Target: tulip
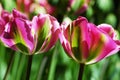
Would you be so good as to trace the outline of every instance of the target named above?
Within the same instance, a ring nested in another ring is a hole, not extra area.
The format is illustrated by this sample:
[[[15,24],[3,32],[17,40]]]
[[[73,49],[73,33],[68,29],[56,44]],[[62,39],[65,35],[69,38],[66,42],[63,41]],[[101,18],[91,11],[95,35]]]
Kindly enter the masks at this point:
[[[23,12],[29,16],[27,17],[31,17],[31,15],[35,14],[44,13],[53,14],[54,10],[55,12],[55,7],[54,7],[48,3],[48,0],[35,0],[37,1],[31,0],[17,0],[17,8],[18,10]],[[21,5],[22,5],[22,6],[21,7]]]
[[[30,7],[33,2],[33,0],[17,0],[17,9],[20,11],[28,13],[30,12]],[[22,5],[22,6],[21,7],[21,5]]]
[[[56,19],[48,14],[40,14],[40,15],[33,17],[32,23],[33,23],[32,28],[31,32],[32,30],[32,34],[34,37],[34,39],[36,43],[35,44],[36,48],[35,51],[37,51],[39,53],[45,52],[49,50],[56,42],[58,39],[59,28],[59,24]]]
[[[69,56],[77,62],[79,63],[86,64],[91,64],[99,61],[107,57],[116,53],[120,50],[120,40],[119,40],[115,37],[117,36],[116,32],[112,27],[111,25],[107,24],[102,24],[97,26],[93,24],[88,22],[86,18],[82,17],[80,17],[78,18],[68,25],[65,25],[65,24],[61,26],[61,31],[59,35],[60,40],[63,47],[65,51],[68,55]]]
[[[55,7],[50,4],[49,4],[48,0],[38,0],[41,6],[43,6],[46,10],[47,13],[52,14],[54,13],[55,9]]]
[[[47,51],[54,46],[55,43],[58,39],[58,32],[59,24],[55,18],[47,14],[40,14],[37,16],[33,17],[32,21],[28,20],[23,14],[14,9],[11,15],[10,13],[9,13],[5,11],[2,12],[1,19],[0,18],[1,27],[2,31],[0,31],[1,35],[0,34],[0,38],[3,43],[4,44],[8,47],[14,50],[19,51],[25,54],[30,55],[40,53],[46,52]]]
[[[14,9],[12,12],[12,14],[8,13],[7,11],[3,11],[1,17],[1,21],[0,21],[2,24],[3,31],[0,38],[1,40],[6,46],[11,48],[11,49],[25,53],[31,53],[33,48],[34,48],[32,35],[30,33],[30,24],[27,23],[27,19],[23,14],[19,12]]]
[[[91,0],[69,0],[69,5],[68,9],[69,11],[73,11],[73,13],[78,14],[80,14],[86,11],[88,7],[88,5],[90,1]]]

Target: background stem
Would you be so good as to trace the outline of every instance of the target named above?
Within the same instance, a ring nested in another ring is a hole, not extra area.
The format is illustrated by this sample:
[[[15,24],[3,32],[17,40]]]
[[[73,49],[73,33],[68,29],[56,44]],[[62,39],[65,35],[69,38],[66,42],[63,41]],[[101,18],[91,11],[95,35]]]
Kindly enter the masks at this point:
[[[80,62],[80,66],[79,73],[78,80],[82,80],[83,75],[84,71],[85,64],[81,63]]]

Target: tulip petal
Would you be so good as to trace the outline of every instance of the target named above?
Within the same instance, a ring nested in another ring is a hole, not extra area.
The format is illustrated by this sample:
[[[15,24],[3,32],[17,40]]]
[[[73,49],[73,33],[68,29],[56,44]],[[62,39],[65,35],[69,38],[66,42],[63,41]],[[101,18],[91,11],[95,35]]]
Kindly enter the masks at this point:
[[[4,22],[0,17],[0,36],[1,36],[5,28],[4,26]]]
[[[14,33],[15,39],[16,44],[17,43],[21,43],[22,44],[28,48],[30,52],[29,53],[31,54],[34,47],[33,42],[33,38],[30,32],[31,32],[30,25],[28,25],[26,21],[22,20],[23,19],[16,18],[15,20],[18,32],[19,33]],[[19,35],[16,35],[17,34]]]
[[[15,9],[13,9],[12,13],[14,18],[18,18],[17,17],[24,19],[27,19],[27,15],[26,17],[25,14],[21,13]]]
[[[10,13],[4,10],[3,9],[1,16],[2,20],[3,18],[4,24],[5,24],[11,20],[12,16]]]
[[[108,24],[101,24],[97,26],[98,28],[104,31],[113,39],[116,37],[116,33],[112,26]]]
[[[19,48],[19,51],[23,52],[28,54],[29,52],[31,55],[34,46],[33,45],[33,39],[30,35],[30,29],[28,24],[27,26],[27,24],[24,20],[17,18],[16,17],[15,21],[11,22],[9,22],[6,24],[4,32],[1,38],[2,42],[6,44],[4,45],[6,45],[11,48],[15,50],[18,50]]]
[[[83,60],[87,58],[88,56],[88,55],[90,44],[89,34],[88,36],[89,32],[88,34],[87,20],[84,18],[80,17],[74,22],[73,23],[73,27],[74,25],[71,38],[72,40],[71,39],[72,43],[72,47],[75,48],[74,44],[76,44],[76,48],[78,49],[74,49],[76,50],[74,51],[79,50],[79,52],[75,52],[73,51],[74,54],[81,54],[78,56],[78,55],[76,55],[76,59],[78,57],[78,60]],[[84,53],[82,54],[80,53]]]
[[[51,30],[49,35],[51,36],[48,36],[48,37],[43,44],[40,50],[41,51],[45,52],[49,50],[56,42],[58,40],[59,28],[60,27],[58,22],[54,17],[50,16],[49,15],[50,21],[51,21],[49,27],[50,25],[51,27]],[[51,25],[52,25],[53,26],[51,26]]]
[[[61,27],[60,31],[59,36],[60,41],[64,49],[68,55],[68,56],[73,57],[72,51],[70,45],[70,41],[69,43],[70,39],[70,37],[71,36],[66,36],[70,34],[67,34],[67,28],[66,30],[67,26],[66,28],[67,24],[62,24]],[[69,37],[69,39],[67,38]]]
[[[88,63],[87,64],[93,63],[99,61],[104,58],[108,55],[113,54],[113,52],[117,52],[119,50],[116,43],[115,44],[115,40],[114,42],[111,37],[107,34],[106,33],[101,31],[100,29],[96,28],[96,26],[95,25],[90,23],[89,26],[91,30],[90,33],[92,39],[94,39],[90,41],[92,41],[91,44],[92,44],[90,49],[89,58],[87,59]]]
[[[15,45],[13,38],[13,37],[10,30],[12,23],[8,22],[10,23],[8,23],[5,25],[5,29],[2,34],[1,37],[1,41],[7,46],[13,49],[14,50],[18,50],[16,46],[12,46]]]

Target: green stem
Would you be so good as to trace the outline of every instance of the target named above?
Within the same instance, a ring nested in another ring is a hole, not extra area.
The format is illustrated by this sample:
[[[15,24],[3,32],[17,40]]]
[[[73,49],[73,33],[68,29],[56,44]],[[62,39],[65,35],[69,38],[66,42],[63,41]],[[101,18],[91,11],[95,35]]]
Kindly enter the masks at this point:
[[[32,61],[33,55],[29,55],[28,57],[28,61],[27,70],[26,80],[29,80],[30,78],[30,74],[32,63]]]
[[[6,80],[6,78],[11,68],[12,63],[13,61],[14,51],[12,51],[9,62],[8,61],[8,66],[4,77],[3,80]]]
[[[41,64],[38,75],[37,80],[41,80],[44,69],[47,62],[48,58],[49,57],[45,56],[44,57]]]
[[[21,53],[21,57],[19,61],[20,61],[18,66],[17,69],[16,80],[17,80],[21,79],[22,73],[24,69],[26,63],[25,59],[26,61],[26,55],[22,54]]]
[[[57,55],[58,51],[58,49],[57,51],[59,43],[57,43],[55,47],[55,49],[52,55],[52,60],[51,61],[50,68],[48,76],[48,80],[54,80],[55,71],[56,69],[57,61],[57,57],[58,53]]]
[[[79,73],[78,80],[82,80],[83,75],[84,71],[85,64],[81,63],[80,62],[80,66]]]

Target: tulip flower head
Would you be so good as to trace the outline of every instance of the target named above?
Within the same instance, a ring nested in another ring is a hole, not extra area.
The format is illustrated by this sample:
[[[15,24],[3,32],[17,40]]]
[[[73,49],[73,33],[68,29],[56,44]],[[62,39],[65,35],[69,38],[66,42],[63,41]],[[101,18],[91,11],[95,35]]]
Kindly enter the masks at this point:
[[[17,9],[20,11],[25,12],[23,13],[27,14],[28,17],[32,17],[30,16],[34,14],[44,13],[53,14],[54,10],[55,12],[55,7],[54,7],[48,3],[48,0],[35,0],[37,1],[31,0],[17,0]],[[21,7],[21,5],[22,5],[22,6]]]
[[[80,14],[84,12],[85,12],[88,7],[88,5],[90,2],[90,0],[69,0],[69,5],[68,9],[71,11],[72,11],[76,14]]]
[[[20,11],[28,13],[30,12],[30,8],[32,3],[33,3],[33,0],[17,0],[17,9]],[[21,7],[21,5],[22,5],[22,6]]]
[[[88,22],[86,18],[82,17],[80,17],[78,18],[68,25],[64,25],[60,26],[62,27],[60,35],[59,35],[61,43],[64,49],[69,56],[79,63],[90,64],[97,62],[101,60],[106,57],[107,57],[116,53],[120,50],[120,40],[118,40],[114,37],[116,37],[116,33],[114,29],[110,25],[106,24],[102,24],[97,26],[93,24]]]
[[[55,9],[55,7],[50,4],[49,4],[48,0],[39,0],[40,5],[44,7],[45,8],[47,13],[52,14],[54,13]]]
[[[55,18],[47,14],[45,15],[46,14],[41,14],[39,15],[34,17],[32,21],[33,25],[32,26],[32,31],[31,29],[32,33],[33,37],[34,35],[34,39],[36,43],[35,42],[36,50],[37,51],[40,53],[47,51],[55,44],[58,39],[59,28],[59,24]]]
[[[1,28],[0,35],[1,35],[0,38],[3,43],[4,44],[8,47],[13,49],[14,50],[19,51],[21,52],[29,55],[39,53],[45,52],[49,50],[55,43],[58,39],[58,30],[59,24],[55,18],[47,14],[40,14],[37,16],[33,17],[32,21],[28,20],[23,14],[14,9],[12,13],[13,14],[7,13],[9,12],[3,11],[2,13],[0,21]]]

